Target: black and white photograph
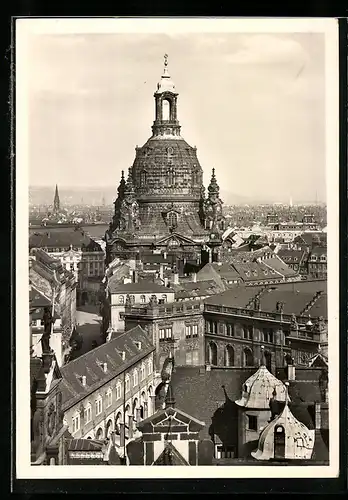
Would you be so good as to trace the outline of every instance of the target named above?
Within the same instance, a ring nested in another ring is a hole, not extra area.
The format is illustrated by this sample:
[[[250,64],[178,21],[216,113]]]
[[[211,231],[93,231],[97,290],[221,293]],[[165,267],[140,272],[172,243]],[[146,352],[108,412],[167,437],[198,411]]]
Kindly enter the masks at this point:
[[[54,18],[16,20],[16,469],[18,479],[42,478],[299,477],[337,477],[339,440],[338,213],[338,24],[334,19]]]

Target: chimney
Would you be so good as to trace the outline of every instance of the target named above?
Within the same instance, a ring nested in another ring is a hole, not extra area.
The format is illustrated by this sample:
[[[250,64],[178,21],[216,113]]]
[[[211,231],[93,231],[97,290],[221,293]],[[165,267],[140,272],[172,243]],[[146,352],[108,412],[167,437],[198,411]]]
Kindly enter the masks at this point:
[[[107,364],[105,361],[103,364],[103,369],[104,373],[107,373]]]
[[[192,273],[192,280],[195,284],[197,281],[197,273],[193,272],[195,273]]]
[[[164,280],[163,279],[163,276],[164,268],[163,264],[160,264],[160,268],[159,275],[160,279]]]
[[[296,380],[295,366],[293,364],[289,364],[287,367],[287,379],[292,381]]]
[[[167,257],[167,252],[164,252],[163,255],[163,256],[166,261]]]
[[[164,279],[164,286],[167,287],[168,287],[168,279],[166,276]]]
[[[211,365],[210,364],[206,364],[206,371],[208,372],[209,371],[210,373],[211,369]]]
[[[82,376],[82,384],[84,388],[86,385],[86,376]]]
[[[125,361],[126,357],[126,355],[125,351],[122,351],[121,358],[122,356],[122,361]]]
[[[178,285],[179,283],[179,275],[178,273],[174,273],[173,276],[173,284]]]

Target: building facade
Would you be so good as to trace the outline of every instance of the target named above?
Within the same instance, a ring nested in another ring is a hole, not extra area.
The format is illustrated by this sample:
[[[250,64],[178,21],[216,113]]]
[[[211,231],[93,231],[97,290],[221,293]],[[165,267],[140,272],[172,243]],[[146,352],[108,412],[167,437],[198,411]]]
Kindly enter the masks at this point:
[[[164,71],[155,93],[155,120],[152,127],[152,137],[141,147],[136,147],[136,157],[126,180],[123,171],[118,191],[118,196],[115,202],[115,213],[109,229],[106,233],[106,250],[108,263],[118,256],[124,258],[144,252],[158,250],[177,255],[180,259],[193,260],[201,259],[202,249],[206,248],[205,258],[213,259],[213,250],[220,245],[225,222],[222,213],[222,202],[219,196],[219,187],[216,180],[214,168],[206,197],[204,193],[203,172],[197,157],[196,148],[189,145],[180,134],[180,125],[178,119],[178,94],[168,72],[166,57]]]
[[[154,347],[143,330],[138,327],[100,346],[62,367],[62,375],[64,382],[62,407],[68,428],[73,438],[95,439],[99,440],[107,438],[114,430],[120,447],[122,425],[124,426],[126,441],[131,437],[137,422],[153,413],[154,409],[153,399],[157,382],[158,376],[154,368]]]

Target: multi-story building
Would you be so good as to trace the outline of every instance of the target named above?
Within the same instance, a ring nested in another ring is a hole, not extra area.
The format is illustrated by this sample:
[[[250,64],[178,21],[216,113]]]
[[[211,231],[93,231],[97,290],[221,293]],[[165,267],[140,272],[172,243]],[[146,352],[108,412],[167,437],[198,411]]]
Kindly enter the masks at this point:
[[[310,252],[308,259],[308,275],[310,278],[323,279],[327,279],[327,247],[319,246],[315,246]]]
[[[57,357],[64,361],[65,355],[70,351],[69,342],[72,333],[76,324],[76,290],[77,284],[73,274],[65,269],[59,260],[55,259],[50,255],[41,249],[32,249],[29,258],[29,282],[40,295],[40,303],[45,304],[52,308],[53,315],[56,319],[57,323],[54,324],[54,328],[58,328],[58,323],[60,323],[61,337],[61,350],[57,350]],[[42,312],[42,307],[34,316],[33,320],[37,328],[41,327]]]
[[[206,198],[204,193],[203,172],[198,159],[196,148],[191,146],[182,138],[177,114],[178,110],[177,100],[178,94],[167,68],[166,58],[164,71],[155,93],[155,120],[152,127],[152,135],[143,147],[136,147],[136,156],[127,179],[122,175],[115,204],[115,213],[109,229],[105,234],[107,259],[109,262],[117,256],[124,258],[144,252],[163,251],[177,255],[180,259],[193,260],[204,258],[214,259],[212,253],[221,243],[221,234],[224,230],[225,221],[222,212],[222,203],[219,196],[219,187],[216,180],[214,169]]]
[[[93,240],[81,229],[77,229],[74,231],[48,231],[44,233],[38,232],[31,235],[29,239],[29,245],[30,249],[42,249],[52,257],[59,260],[66,270],[70,271],[73,274],[78,285],[78,301],[81,301],[84,289],[85,281],[91,278],[99,277],[101,282],[104,275],[105,269],[105,255],[99,244]]]
[[[149,340],[147,335],[139,326],[129,331],[83,355],[62,367],[61,371],[64,382],[62,407],[69,430],[73,438],[105,439],[113,431],[115,431],[119,447],[122,433],[120,428],[124,425],[126,440],[131,438],[136,422],[154,413],[153,402],[158,376],[154,368],[154,354],[155,348]]]
[[[245,367],[253,366],[261,360],[261,345],[265,348],[266,365],[271,370],[284,365],[286,356],[294,358],[299,365],[305,364],[309,358],[320,350],[325,353],[327,346],[327,302],[326,287],[315,283],[298,282],[264,287],[252,287],[238,286],[200,301],[196,300],[168,304],[127,307],[124,314],[126,330],[139,324],[148,332],[156,348],[157,362],[159,367],[170,351],[174,354],[176,365],[201,365]]]

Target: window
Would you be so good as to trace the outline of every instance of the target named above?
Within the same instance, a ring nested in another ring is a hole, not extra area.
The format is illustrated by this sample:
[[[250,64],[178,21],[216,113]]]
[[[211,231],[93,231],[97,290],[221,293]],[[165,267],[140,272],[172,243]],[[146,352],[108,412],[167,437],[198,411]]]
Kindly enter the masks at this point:
[[[220,334],[224,334],[225,332],[225,324],[223,323],[219,323],[219,332]]]
[[[249,415],[247,415],[248,421],[248,430],[256,431],[258,430],[257,423],[257,416]]]
[[[192,326],[190,325],[186,325],[185,328],[185,334],[186,338],[190,338],[191,336],[191,332]]]
[[[192,337],[197,337],[198,335],[198,325],[196,324],[194,325],[192,325]]]
[[[140,301],[141,303],[145,303],[146,302],[146,298],[145,295],[141,295],[140,297]]]
[[[167,327],[169,328],[160,328],[159,331],[159,339],[160,341],[164,341],[168,339],[172,339],[172,327]]]
[[[85,424],[89,423],[92,419],[92,407],[90,403],[88,403],[88,404],[84,410],[84,416]]]
[[[230,337],[234,336],[234,324],[228,323],[227,322],[226,329],[226,335],[228,336],[232,336]]]
[[[225,350],[225,366],[233,366],[234,364],[234,350],[232,346],[228,345]]]
[[[253,366],[253,355],[251,350],[249,349],[245,349],[243,352],[243,365],[244,367]]]
[[[168,187],[172,187],[174,184],[174,173],[173,169],[171,169],[167,171],[167,185]]]
[[[210,342],[208,345],[208,360],[209,364],[213,365],[217,365],[217,347],[215,343],[214,342]]]
[[[252,325],[244,325],[243,328],[243,338],[248,340],[252,340],[253,336],[253,329]]]
[[[119,303],[122,304],[124,303],[124,296],[120,295],[122,296],[119,296]]]
[[[109,388],[106,394],[106,406],[107,408],[111,406],[112,404],[112,390],[113,389]]]
[[[186,365],[198,365],[199,353],[197,349],[195,350],[193,350],[186,352]]]
[[[217,446],[216,449],[216,457],[217,459],[224,458],[234,458],[235,454],[235,447],[233,446]]]
[[[262,332],[262,341],[266,343],[273,343],[273,330],[269,328],[264,328]]]
[[[80,428],[80,416],[81,415],[77,414],[72,418],[72,432],[73,434],[79,430]]]
[[[148,362],[148,375],[152,374],[153,370],[153,362],[151,358]]]
[[[217,322],[215,321],[207,321],[206,327],[207,326],[208,333],[217,333]]]
[[[121,391],[122,386],[120,381],[118,381],[116,385],[116,400],[119,400],[121,398],[121,394],[122,390]]]
[[[146,171],[142,171],[140,175],[140,186],[143,187],[146,185]]]
[[[133,387],[136,387],[138,384],[138,371],[135,369],[133,373]]]
[[[142,363],[140,371],[140,375],[141,381],[143,381],[145,377],[145,365],[143,364]]]
[[[95,403],[95,407],[96,411],[95,410],[96,415],[100,415],[102,412],[102,400],[100,396],[96,401]]]
[[[125,391],[126,393],[130,391],[130,378],[128,374],[125,379]]]
[[[177,224],[177,214],[174,212],[170,212],[168,215],[168,225],[171,227],[175,227]]]
[[[161,298],[162,298],[163,302],[167,302],[167,295],[165,294],[163,294]]]

